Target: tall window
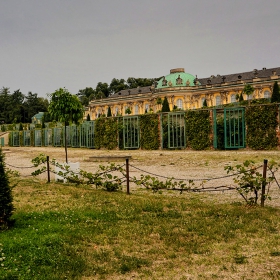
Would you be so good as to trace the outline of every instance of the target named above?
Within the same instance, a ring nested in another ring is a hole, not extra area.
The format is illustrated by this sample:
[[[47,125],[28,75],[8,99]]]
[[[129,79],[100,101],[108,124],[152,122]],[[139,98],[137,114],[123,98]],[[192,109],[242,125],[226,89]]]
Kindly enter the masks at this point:
[[[204,96],[202,99],[201,97],[201,106],[202,108],[205,100]]]
[[[119,110],[119,108],[117,106],[115,109],[115,114],[117,117]]]
[[[265,91],[264,94],[264,98],[270,98],[270,92],[269,91]]]
[[[216,106],[221,105],[221,97],[220,96],[216,96]]]
[[[135,105],[134,110],[135,111],[135,115],[139,114],[139,109],[138,105]]]
[[[178,99],[176,102],[176,105],[178,109],[183,109],[183,103],[182,99]]]
[[[231,103],[236,102],[236,94],[232,94],[231,97]]]

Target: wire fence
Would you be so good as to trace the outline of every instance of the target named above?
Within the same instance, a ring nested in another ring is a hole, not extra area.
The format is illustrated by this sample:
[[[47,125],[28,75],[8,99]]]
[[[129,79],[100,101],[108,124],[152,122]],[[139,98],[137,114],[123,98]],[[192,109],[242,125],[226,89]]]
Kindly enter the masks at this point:
[[[202,178],[177,178],[154,173],[146,170],[142,168],[136,166],[129,163],[128,158],[126,164],[111,167],[106,169],[106,170],[94,173],[84,170],[73,171],[69,170],[69,167],[58,163],[58,162],[51,161],[50,163],[53,167],[57,167],[62,171],[58,172],[47,168],[46,169],[47,162],[41,163],[45,168],[41,170],[40,174],[49,173],[60,176],[64,179],[68,179],[72,176],[81,176],[82,172],[84,172],[92,174],[96,177],[104,176],[111,173],[118,172],[121,174],[121,177],[117,176],[109,181],[107,177],[107,181],[105,182],[123,184],[126,182],[128,189],[129,194],[129,184],[133,182],[136,187],[137,186],[137,182],[141,181],[141,176],[139,179],[139,176],[146,174],[154,176],[154,178],[160,182],[160,178],[167,180],[172,180],[175,182],[181,181],[181,183],[185,181],[184,187],[180,187],[172,186],[168,188],[168,190],[192,192],[219,192],[232,191],[237,189],[237,186],[233,184],[233,181],[229,182],[225,184],[224,180],[227,179],[233,178],[239,175],[242,172],[236,172],[232,174],[226,174],[226,175],[209,178],[210,177]],[[15,169],[38,169],[39,166],[18,166],[5,162],[8,167]],[[276,176],[276,171],[274,171],[270,168],[268,168],[271,175],[274,179],[276,184],[280,191],[280,185]],[[140,173],[137,177],[130,177],[129,170]],[[220,185],[216,183],[209,186],[207,184],[213,181],[217,181],[219,180],[223,181]],[[32,174],[28,175],[19,175],[22,177],[32,177]],[[259,165],[255,170],[263,168],[263,165]],[[187,187],[185,186],[191,182],[194,185]],[[94,181],[90,183],[94,185]]]

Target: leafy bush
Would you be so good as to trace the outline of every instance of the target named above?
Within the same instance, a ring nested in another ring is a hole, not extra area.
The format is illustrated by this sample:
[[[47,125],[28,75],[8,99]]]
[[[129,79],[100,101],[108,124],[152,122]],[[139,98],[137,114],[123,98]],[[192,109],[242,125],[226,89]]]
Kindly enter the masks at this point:
[[[155,150],[159,148],[160,144],[159,125],[159,116],[156,114],[147,114],[145,115],[141,115],[140,118],[140,147],[143,149],[151,150]]]
[[[235,174],[234,181],[238,186],[237,190],[246,202],[247,204],[252,205],[256,205],[260,196],[260,192],[263,184],[269,184],[275,180],[273,176],[265,178],[263,176],[258,170],[259,166],[256,166],[255,162],[251,160],[246,160],[243,164],[239,164],[234,166],[229,165],[224,168],[228,173]],[[278,169],[273,161],[268,168],[275,171]],[[269,188],[267,188],[267,193],[265,194],[265,198],[269,198],[268,194]]]
[[[10,185],[9,178],[5,168],[4,156],[1,147],[0,150],[0,230],[5,229],[12,225],[13,221],[11,218],[12,215],[14,210],[12,194],[12,189]]]
[[[187,146],[193,149],[198,150],[202,150],[206,149],[210,147],[210,132],[211,128],[210,121],[210,115],[208,110],[200,110],[198,111],[187,111],[186,114],[186,132]]]
[[[247,128],[247,139],[246,139],[248,147],[257,150],[264,150],[276,148],[278,145],[278,141],[277,137],[276,130],[278,123],[277,119],[278,113],[278,105],[259,105],[257,106],[251,106],[246,108],[245,116]]]
[[[96,120],[95,125],[94,140],[95,146],[97,149],[104,148],[110,149],[114,149],[118,147],[118,119],[116,118],[105,118],[101,117]]]

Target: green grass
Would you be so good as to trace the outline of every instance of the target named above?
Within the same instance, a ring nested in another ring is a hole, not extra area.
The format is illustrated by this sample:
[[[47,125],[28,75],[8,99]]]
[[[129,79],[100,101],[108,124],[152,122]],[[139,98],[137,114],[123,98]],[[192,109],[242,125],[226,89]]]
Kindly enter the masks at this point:
[[[137,191],[130,195],[120,192],[111,193],[86,187],[54,183],[46,184],[41,181],[21,180],[13,191],[16,209],[14,216],[16,220],[14,228],[0,233],[0,279],[129,279],[133,278],[138,279],[229,279],[234,276],[238,279],[279,279],[280,271],[280,236],[279,232],[280,210],[271,208],[248,207],[242,204],[233,202],[229,204],[215,203],[205,199],[205,195],[197,194],[170,195],[166,194],[153,194],[146,191]]]

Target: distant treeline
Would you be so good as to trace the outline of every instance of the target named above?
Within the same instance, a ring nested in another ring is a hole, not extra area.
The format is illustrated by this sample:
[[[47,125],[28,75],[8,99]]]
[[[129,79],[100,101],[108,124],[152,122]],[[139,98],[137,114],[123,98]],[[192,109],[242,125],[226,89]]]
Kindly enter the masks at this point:
[[[48,112],[49,100],[41,97],[38,97],[37,93],[28,92],[26,96],[19,90],[15,90],[12,94],[8,87],[3,87],[0,91],[0,124],[3,123],[7,124],[16,123],[31,123],[31,118],[39,112]],[[90,100],[97,99],[105,98],[115,93],[125,89],[130,89],[140,87],[149,86],[153,84],[157,79],[142,78],[137,78],[129,77],[127,80],[123,79],[119,79],[113,78],[110,84],[106,83],[99,82],[94,90],[92,87],[87,87],[84,89],[80,89],[77,95],[84,106],[87,106]],[[45,114],[44,118],[48,117],[48,114]],[[47,121],[52,121],[50,120],[44,120]]]
[[[12,93],[10,93],[9,88],[3,87],[0,91],[0,124],[3,123],[7,124],[16,123],[31,123],[31,118],[39,112],[47,112],[49,103],[47,99],[40,97],[38,97],[37,93],[28,92],[25,96],[20,90],[16,90]]]

